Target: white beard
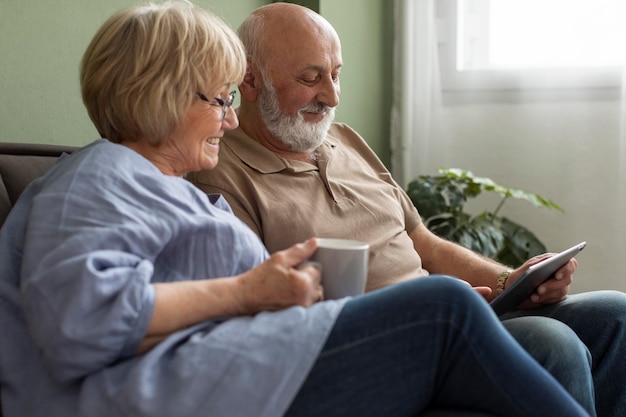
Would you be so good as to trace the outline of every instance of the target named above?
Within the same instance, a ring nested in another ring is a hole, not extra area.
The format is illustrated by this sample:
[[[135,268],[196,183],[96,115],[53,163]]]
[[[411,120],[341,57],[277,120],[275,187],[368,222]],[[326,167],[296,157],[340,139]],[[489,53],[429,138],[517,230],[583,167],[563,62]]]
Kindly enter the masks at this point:
[[[335,108],[326,106],[320,103],[310,103],[298,110],[296,116],[291,116],[285,115],[280,112],[277,95],[275,90],[269,82],[265,82],[263,90],[259,96],[259,109],[261,117],[270,133],[276,138],[289,147],[293,152],[308,152],[317,149],[323,142],[335,116]],[[318,112],[326,112],[326,115],[322,121],[313,123],[305,121],[302,113],[307,111]],[[266,76],[264,80],[268,80]]]

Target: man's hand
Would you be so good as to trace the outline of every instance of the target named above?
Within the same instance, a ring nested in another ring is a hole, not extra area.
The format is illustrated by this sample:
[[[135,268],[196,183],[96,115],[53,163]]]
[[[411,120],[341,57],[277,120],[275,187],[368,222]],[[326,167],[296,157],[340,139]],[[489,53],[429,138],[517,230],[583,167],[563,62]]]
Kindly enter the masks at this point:
[[[570,286],[573,280],[573,275],[578,265],[576,259],[572,258],[563,266],[554,273],[552,277],[540,285],[536,289],[527,300],[518,307],[527,309],[539,307],[543,305],[555,304],[566,299],[570,290]],[[555,255],[556,254],[543,254],[532,258],[526,262],[519,268],[512,272],[507,287],[531,266],[543,260]]]
[[[477,287],[473,287],[474,290],[480,295],[487,300],[489,300],[489,298],[492,292],[492,290],[490,287],[486,286],[479,286]]]
[[[460,280],[463,282],[472,287],[474,291],[475,291],[484,298],[488,301],[490,296],[492,292],[491,288],[487,286],[474,286],[470,283],[464,280]]]

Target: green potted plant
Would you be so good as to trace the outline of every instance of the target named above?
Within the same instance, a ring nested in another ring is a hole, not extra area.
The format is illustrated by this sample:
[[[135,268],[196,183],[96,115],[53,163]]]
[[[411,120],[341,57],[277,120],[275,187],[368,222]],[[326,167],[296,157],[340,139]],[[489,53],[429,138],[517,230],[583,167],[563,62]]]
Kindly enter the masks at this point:
[[[529,229],[509,219],[498,214],[505,202],[510,198],[527,200],[535,206],[553,209],[563,212],[562,208],[554,202],[537,194],[505,187],[497,184],[489,178],[475,177],[472,172],[456,168],[438,169],[439,175],[422,175],[408,184],[407,192],[413,203],[418,209],[427,228],[438,235],[506,265],[517,267],[530,257],[546,252],[546,247]],[[494,192],[502,197],[494,211],[486,210],[477,215],[472,215],[464,211],[464,205],[469,199],[478,197],[483,192]]]

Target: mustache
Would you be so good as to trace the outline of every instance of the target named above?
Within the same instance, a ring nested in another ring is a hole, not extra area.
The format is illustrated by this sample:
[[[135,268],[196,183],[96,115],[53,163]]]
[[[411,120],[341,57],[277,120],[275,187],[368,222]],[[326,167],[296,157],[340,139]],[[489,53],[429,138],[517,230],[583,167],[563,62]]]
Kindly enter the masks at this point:
[[[320,102],[316,102],[314,103],[310,103],[300,109],[299,112],[306,112],[325,113],[329,113],[332,109],[332,107],[326,105]]]

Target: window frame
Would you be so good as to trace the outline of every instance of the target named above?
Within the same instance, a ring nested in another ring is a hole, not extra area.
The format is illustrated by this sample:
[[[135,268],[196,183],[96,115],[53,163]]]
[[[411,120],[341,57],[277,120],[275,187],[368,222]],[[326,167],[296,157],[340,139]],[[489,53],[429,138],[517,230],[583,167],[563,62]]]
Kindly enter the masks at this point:
[[[574,99],[578,98],[619,99],[623,74],[622,67],[555,68],[545,69],[457,69],[457,61],[459,56],[458,33],[459,24],[458,20],[459,0],[436,0],[436,11],[438,30],[438,48],[442,93],[450,97],[482,97],[492,100],[518,98],[548,97],[565,99],[570,98]],[[486,3],[490,0],[481,0]]]

